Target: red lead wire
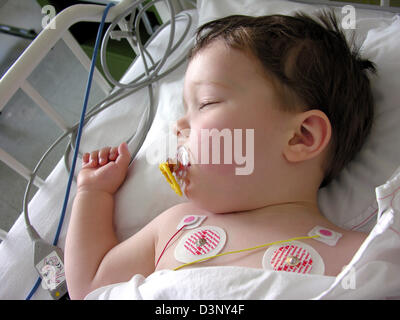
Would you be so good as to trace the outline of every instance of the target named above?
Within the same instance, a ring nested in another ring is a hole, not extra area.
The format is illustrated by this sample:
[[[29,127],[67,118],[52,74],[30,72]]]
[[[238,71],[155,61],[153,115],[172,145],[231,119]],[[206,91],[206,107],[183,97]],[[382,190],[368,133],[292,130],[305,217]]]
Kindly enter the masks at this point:
[[[157,266],[160,260],[169,244],[177,234],[187,226],[188,225],[183,225],[168,241],[160,255],[155,266],[156,269],[157,267]]]

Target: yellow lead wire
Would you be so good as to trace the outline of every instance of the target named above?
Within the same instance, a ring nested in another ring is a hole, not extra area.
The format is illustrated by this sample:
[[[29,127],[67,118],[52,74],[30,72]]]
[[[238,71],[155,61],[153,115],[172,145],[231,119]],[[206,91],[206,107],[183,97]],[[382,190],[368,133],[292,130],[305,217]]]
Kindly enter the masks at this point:
[[[239,250],[222,253],[212,256],[204,258],[199,259],[182,265],[175,268],[172,270],[174,271],[178,270],[182,268],[190,265],[208,260],[213,258],[230,254],[238,253],[242,252],[249,251],[272,245],[289,242],[299,240],[310,239],[319,237],[319,235],[315,235],[313,236],[307,236],[291,238],[290,239],[277,241],[270,243],[257,246]]]

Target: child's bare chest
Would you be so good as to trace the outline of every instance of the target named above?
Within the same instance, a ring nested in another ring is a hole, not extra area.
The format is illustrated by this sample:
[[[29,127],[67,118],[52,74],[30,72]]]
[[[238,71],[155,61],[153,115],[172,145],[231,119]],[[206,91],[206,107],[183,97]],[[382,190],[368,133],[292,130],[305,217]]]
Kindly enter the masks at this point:
[[[207,266],[237,266],[302,273],[321,274],[332,276],[336,276],[350,260],[355,249],[347,244],[350,237],[342,235],[334,246],[327,244],[316,239],[307,239],[309,233],[316,225],[317,221],[303,221],[299,224],[292,221],[278,220],[267,223],[260,217],[253,218],[231,214],[232,215],[208,215],[201,212],[195,212],[191,214],[171,215],[171,221],[162,227],[163,232],[159,234],[156,250],[156,257],[157,269],[193,268]],[[334,233],[340,233],[327,227],[324,230],[330,230]]]

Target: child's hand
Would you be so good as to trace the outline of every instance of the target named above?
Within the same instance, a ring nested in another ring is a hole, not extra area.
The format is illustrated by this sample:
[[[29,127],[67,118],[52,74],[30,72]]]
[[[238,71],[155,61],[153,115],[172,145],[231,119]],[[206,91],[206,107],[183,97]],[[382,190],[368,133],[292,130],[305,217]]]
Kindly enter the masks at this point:
[[[82,168],[78,176],[78,183],[77,181],[78,191],[99,191],[106,192],[110,194],[114,194],[125,179],[131,156],[126,143],[124,141],[117,149],[116,147],[112,148],[108,147],[89,153],[85,153],[83,156]]]

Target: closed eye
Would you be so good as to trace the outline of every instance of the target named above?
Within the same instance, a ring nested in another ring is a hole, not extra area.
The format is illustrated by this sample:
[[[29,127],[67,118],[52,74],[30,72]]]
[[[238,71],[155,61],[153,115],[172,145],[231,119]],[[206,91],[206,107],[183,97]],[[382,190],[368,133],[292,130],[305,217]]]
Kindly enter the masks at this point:
[[[202,110],[204,108],[214,104],[216,104],[219,102],[204,102],[206,103],[202,103],[199,108],[199,110]]]

